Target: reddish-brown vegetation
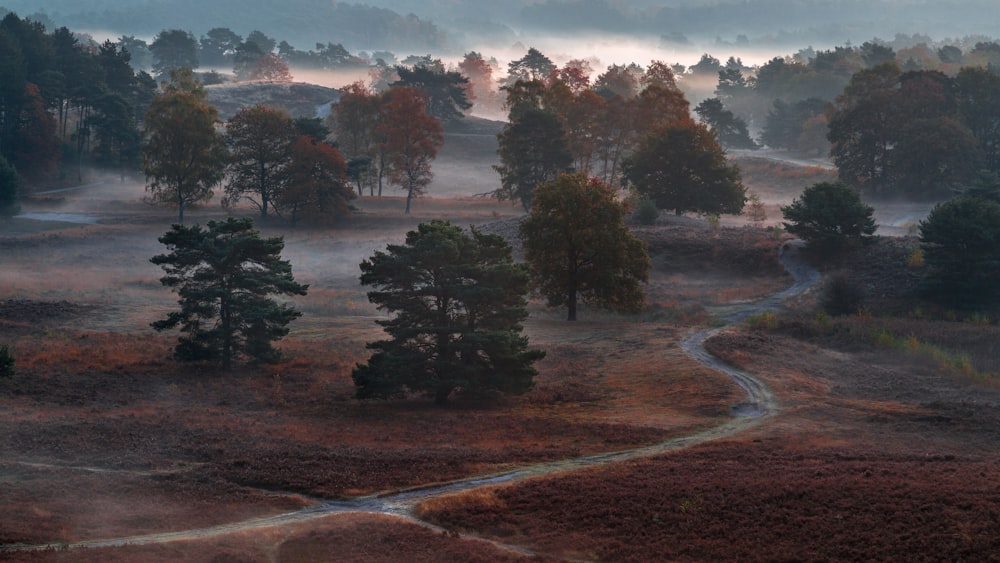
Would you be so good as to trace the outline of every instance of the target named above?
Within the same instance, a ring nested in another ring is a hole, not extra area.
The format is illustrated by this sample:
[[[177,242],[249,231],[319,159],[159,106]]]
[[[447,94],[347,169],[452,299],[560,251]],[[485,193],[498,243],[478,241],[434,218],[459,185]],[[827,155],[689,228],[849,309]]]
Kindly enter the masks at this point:
[[[457,506],[431,501],[421,516],[450,529],[472,531],[503,541],[525,545],[552,556],[616,561],[825,560],[991,560],[1000,550],[1000,514],[998,510],[1000,473],[995,460],[923,455],[894,456],[871,450],[788,448],[768,442],[715,444],[639,462],[496,489],[488,500],[481,494]]]

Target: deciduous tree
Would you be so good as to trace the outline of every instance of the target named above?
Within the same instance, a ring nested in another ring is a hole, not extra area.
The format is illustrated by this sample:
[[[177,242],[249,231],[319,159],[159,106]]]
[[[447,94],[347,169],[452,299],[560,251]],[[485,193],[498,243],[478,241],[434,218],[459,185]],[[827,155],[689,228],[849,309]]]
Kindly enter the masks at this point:
[[[535,189],[538,184],[554,180],[561,173],[566,172],[573,162],[573,157],[568,148],[565,131],[558,117],[553,113],[539,109],[529,109],[521,113],[518,119],[508,124],[498,136],[498,153],[502,164],[493,167],[501,175],[501,187],[495,194],[499,200],[519,200],[526,211],[531,209]]]
[[[524,246],[525,258],[531,270],[534,284],[546,298],[550,306],[566,306],[568,321],[576,321],[578,300],[594,306],[614,311],[636,312],[642,309],[645,296],[642,285],[647,279],[650,263],[644,244],[629,232],[624,221],[627,214],[626,206],[616,200],[612,188],[600,181],[581,174],[562,174],[555,181],[538,185],[530,214],[521,224],[520,231]]]
[[[328,144],[308,136],[300,136],[291,146],[291,159],[287,173],[287,184],[276,196],[274,203],[277,213],[294,223],[303,222],[313,224],[329,224],[350,213],[350,201],[356,197],[347,180],[347,166],[340,151]]]
[[[268,216],[269,206],[285,186],[287,179],[287,168],[291,160],[290,146],[295,136],[294,122],[290,115],[282,110],[259,105],[239,110],[227,123],[225,136],[231,154],[227,166],[227,179],[223,204],[229,206],[244,198],[259,210],[262,220]]]
[[[180,310],[168,314],[167,318],[151,324],[158,331],[180,327],[181,334],[174,356],[180,360],[207,360],[220,361],[223,369],[230,369],[233,357],[243,354],[256,361],[269,362],[277,360],[281,354],[270,344],[288,334],[287,325],[302,314],[289,305],[276,303],[270,295],[305,295],[309,287],[294,281],[290,263],[280,258],[284,243],[281,237],[261,238],[250,218],[230,218],[225,221],[209,221],[207,227],[175,225],[159,239],[171,252],[151,257],[151,262],[162,267],[167,274],[160,280],[162,284],[175,290],[179,295]]]
[[[217,110],[206,102],[204,90],[186,74],[174,72],[171,84],[166,85],[165,92],[154,99],[145,117],[145,142],[142,152],[142,166],[147,179],[147,189],[154,201],[175,204],[178,209],[178,223],[183,224],[185,209],[188,205],[209,199],[212,194],[212,188],[222,180],[227,156],[225,142],[215,127],[219,121]]]
[[[660,209],[673,209],[677,215],[690,211],[711,214],[739,214],[746,203],[746,190],[741,181],[739,169],[726,161],[725,155],[712,133],[701,124],[687,125],[681,124],[653,132],[640,142],[638,148],[623,164],[624,175],[635,187],[636,191],[654,200]]]
[[[393,87],[388,93],[385,101],[381,108],[381,117],[376,130],[384,140],[383,145],[389,166],[389,180],[406,191],[406,213],[410,212],[412,199],[421,196],[433,177],[430,165],[444,141],[440,121],[425,112],[426,99],[420,91],[411,87]]]
[[[367,364],[357,366],[352,374],[359,398],[392,398],[410,392],[431,396],[442,405],[455,391],[476,396],[489,393],[521,394],[531,389],[536,371],[531,364],[545,355],[543,351],[529,349],[520,324],[527,316],[525,295],[528,289],[528,274],[525,266],[513,263],[510,246],[499,236],[484,234],[474,230],[469,234],[445,221],[431,221],[406,234],[406,244],[389,246],[361,264],[361,284],[375,288],[367,294],[371,301],[391,316],[379,322],[391,339],[369,343],[368,348],[374,351]]]

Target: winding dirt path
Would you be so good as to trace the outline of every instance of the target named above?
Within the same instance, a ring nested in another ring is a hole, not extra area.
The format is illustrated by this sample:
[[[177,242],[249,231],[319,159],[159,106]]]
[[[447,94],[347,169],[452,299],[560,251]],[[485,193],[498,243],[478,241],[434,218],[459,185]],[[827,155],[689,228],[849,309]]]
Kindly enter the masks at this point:
[[[656,455],[731,436],[761,423],[778,411],[778,403],[766,386],[751,374],[723,363],[705,350],[704,342],[722,328],[696,330],[679,343],[686,353],[700,363],[726,374],[748,394],[745,401],[732,407],[733,418],[719,426],[649,446],[524,466],[515,470],[449,482],[383,492],[343,501],[309,498],[313,505],[293,512],[196,529],[76,542],[56,542],[44,544],[0,546],[0,551],[15,551],[111,547],[160,543],[209,538],[233,533],[303,522],[337,513],[372,513],[398,516],[435,530],[442,529],[415,517],[414,508],[421,502],[436,497],[504,483],[513,483],[527,479]],[[790,288],[759,301],[720,307],[714,311],[717,317],[729,324],[740,322],[753,315],[778,309],[784,300],[808,289],[818,282],[820,275],[800,258],[801,240],[784,245],[779,251],[782,263],[795,280]],[[464,535],[463,538],[485,541],[502,548],[528,555],[533,553],[523,548]]]

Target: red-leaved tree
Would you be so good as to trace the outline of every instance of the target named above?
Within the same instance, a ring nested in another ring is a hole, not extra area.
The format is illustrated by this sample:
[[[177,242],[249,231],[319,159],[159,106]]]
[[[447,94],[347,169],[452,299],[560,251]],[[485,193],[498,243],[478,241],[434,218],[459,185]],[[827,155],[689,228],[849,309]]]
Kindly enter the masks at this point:
[[[426,100],[424,95],[414,87],[392,87],[382,106],[382,118],[378,126],[389,165],[389,181],[406,191],[406,213],[410,212],[412,199],[423,194],[432,178],[431,163],[436,156],[438,148],[443,144],[442,127],[438,119],[426,113]]]

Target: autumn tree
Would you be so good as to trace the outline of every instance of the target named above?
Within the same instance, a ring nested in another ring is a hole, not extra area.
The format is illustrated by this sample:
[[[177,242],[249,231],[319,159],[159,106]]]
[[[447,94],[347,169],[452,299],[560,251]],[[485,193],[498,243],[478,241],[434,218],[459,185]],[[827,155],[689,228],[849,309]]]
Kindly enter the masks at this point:
[[[287,171],[287,184],[277,195],[273,203],[277,213],[295,224],[302,222],[310,224],[330,224],[350,213],[350,201],[356,197],[347,180],[347,166],[341,153],[331,145],[308,136],[301,136],[290,146],[290,161]]]
[[[259,105],[239,110],[227,123],[225,137],[231,154],[226,168],[227,174],[223,204],[229,206],[240,200],[246,200],[259,210],[262,219],[267,218],[269,207],[287,183],[287,171],[291,158],[290,145],[295,136],[294,124],[290,115],[283,110]]]
[[[472,396],[496,393],[521,394],[531,389],[536,371],[531,364],[545,356],[543,351],[529,349],[520,324],[527,316],[526,299],[529,277],[525,266],[514,263],[510,246],[499,236],[480,233],[474,229],[469,234],[447,222],[437,220],[422,224],[407,234],[405,244],[391,245],[361,263],[361,284],[375,288],[368,295],[370,301],[390,315],[388,319],[376,321],[389,334],[389,339],[369,343],[368,348],[374,351],[366,364],[359,364],[352,373],[358,398],[393,398],[412,392],[434,397],[436,404],[444,404],[455,391]]]
[[[863,70],[854,75],[844,93],[837,98],[829,125],[828,138],[832,144],[831,155],[837,165],[840,178],[844,183],[876,193],[883,193],[891,183],[890,153],[894,142],[894,133],[898,117],[896,92],[899,86],[900,70],[894,63],[886,63],[870,69]]]
[[[746,190],[742,183],[739,169],[726,161],[725,155],[712,133],[701,124],[687,125],[681,124],[653,132],[640,142],[636,150],[623,164],[624,174],[637,192],[654,200],[660,209],[672,209],[679,215],[689,211],[712,214],[739,214],[746,203]]]
[[[249,74],[249,79],[271,83],[288,83],[292,81],[292,77],[288,65],[272,52],[263,56],[255,62],[252,69]]]
[[[376,130],[381,136],[389,167],[389,180],[407,192],[405,213],[410,213],[412,199],[422,195],[433,177],[431,164],[444,140],[441,125],[438,119],[426,113],[426,97],[418,90],[411,87],[394,87],[388,93],[385,101],[381,108],[381,117]]]
[[[159,280],[178,293],[181,309],[150,325],[158,331],[180,327],[181,335],[175,350],[175,358],[186,361],[209,360],[221,362],[222,369],[230,370],[233,357],[243,354],[256,361],[275,362],[281,355],[271,344],[288,334],[287,325],[302,314],[289,305],[277,303],[270,295],[305,295],[309,287],[294,281],[290,263],[280,258],[284,243],[281,237],[261,238],[250,218],[230,218],[225,221],[208,221],[207,227],[175,225],[158,240],[171,252],[151,257],[151,262],[163,268],[167,274]]]
[[[519,200],[526,211],[531,209],[535,189],[538,184],[555,180],[560,173],[566,172],[573,162],[573,156],[569,151],[563,126],[555,114],[541,109],[530,109],[525,111],[514,121],[506,125],[498,137],[498,153],[502,164],[493,167],[501,175],[501,188],[494,193],[499,200]]]
[[[222,180],[227,156],[224,138],[215,129],[219,122],[217,109],[207,103],[204,89],[187,74],[174,72],[171,83],[166,85],[165,92],[154,99],[145,117],[145,143],[142,150],[142,165],[147,181],[147,189],[154,201],[175,204],[178,210],[178,223],[183,224],[185,208],[189,205],[210,199],[212,188]]]
[[[521,224],[520,231],[524,246],[525,258],[531,270],[534,284],[546,298],[550,306],[567,306],[567,320],[576,321],[578,301],[612,311],[635,312],[641,310],[644,302],[643,284],[647,279],[650,263],[644,244],[630,233],[625,224],[626,206],[616,200],[612,188],[600,181],[582,174],[562,174],[554,181],[537,186],[530,214]]]
[[[376,93],[367,88],[359,81],[348,86],[341,88],[339,101],[331,105],[331,113],[329,121],[339,147],[355,168],[354,178],[358,184],[358,195],[363,195],[364,184],[368,184],[370,194],[374,195],[375,184],[378,184],[378,195],[382,196],[382,184],[386,161],[384,147],[378,126],[382,117],[381,106],[384,100],[382,95]]]
[[[491,108],[495,105],[493,77],[493,67],[485,60],[481,54],[475,51],[467,52],[463,59],[458,65],[459,71],[468,81],[465,86],[467,100],[474,104]]]
[[[783,224],[787,231],[804,239],[810,246],[830,250],[836,250],[848,245],[869,241],[877,228],[873,216],[873,208],[863,203],[857,191],[840,182],[820,182],[807,187],[799,198],[794,199],[790,205],[781,207],[781,211],[785,220]]]

